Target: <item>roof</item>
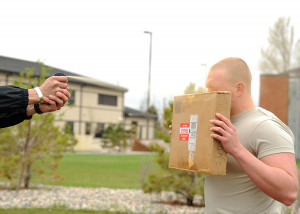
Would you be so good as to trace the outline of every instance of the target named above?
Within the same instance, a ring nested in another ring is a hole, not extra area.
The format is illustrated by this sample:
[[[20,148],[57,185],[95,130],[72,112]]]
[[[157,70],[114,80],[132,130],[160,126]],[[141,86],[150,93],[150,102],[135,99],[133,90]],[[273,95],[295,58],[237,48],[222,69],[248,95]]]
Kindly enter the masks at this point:
[[[261,74],[261,76],[271,76],[275,77],[280,76],[288,76],[292,78],[300,78],[300,67],[296,68],[295,68],[287,70],[288,71],[283,73],[279,73],[273,74],[275,73],[269,74]]]
[[[291,78],[292,77],[298,77],[299,79],[300,75],[300,67],[296,68],[288,70],[288,72]]]
[[[95,86],[96,87],[111,89],[118,91],[127,92],[128,90],[129,89],[116,85],[112,84],[99,80],[85,76],[74,73],[46,65],[46,66],[52,68],[52,70],[47,72],[52,76],[56,73],[62,73],[70,77],[68,78],[69,82],[78,84],[83,85]],[[35,67],[34,76],[39,76],[40,74],[40,66],[37,62],[33,62],[19,59],[11,58],[3,56],[0,56],[0,72],[11,74],[17,74],[17,75],[24,72],[26,68],[30,68]]]
[[[134,109],[129,107],[125,107],[125,117],[134,117],[143,118],[147,118],[147,114],[148,115],[150,119],[151,118],[157,119],[157,116],[153,114],[148,114],[145,112],[144,112],[137,110]]]

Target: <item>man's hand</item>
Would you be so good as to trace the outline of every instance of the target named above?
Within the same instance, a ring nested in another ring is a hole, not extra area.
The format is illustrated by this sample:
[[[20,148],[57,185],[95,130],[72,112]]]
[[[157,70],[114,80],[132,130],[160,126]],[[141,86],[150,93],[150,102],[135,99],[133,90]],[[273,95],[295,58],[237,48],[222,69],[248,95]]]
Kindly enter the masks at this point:
[[[216,113],[216,117],[221,120],[218,120],[214,119],[209,122],[215,126],[209,129],[214,132],[211,136],[212,137],[217,140],[221,142],[223,147],[225,150],[227,152],[233,156],[239,152],[242,146],[238,138],[235,127],[232,124],[229,119],[218,113]]]
[[[172,125],[169,125],[169,129],[171,130],[169,133],[171,136],[172,132]]]
[[[57,92],[55,96],[50,95],[49,98],[45,97],[45,102],[44,104],[40,104],[40,108],[42,112],[52,112],[58,110],[60,110],[65,104],[71,96],[67,89],[65,89],[61,91],[63,92]]]
[[[39,87],[44,97],[49,97],[50,95],[55,96],[57,92],[63,92],[64,89],[67,89],[68,85],[68,80],[66,76],[54,76],[50,77]]]
[[[44,100],[46,104],[54,105],[55,103],[57,106],[57,110],[60,110],[65,104],[71,96],[71,95],[68,91],[67,89],[63,89],[62,92],[57,92],[56,95],[57,96],[49,95],[49,98],[47,97],[46,96]]]

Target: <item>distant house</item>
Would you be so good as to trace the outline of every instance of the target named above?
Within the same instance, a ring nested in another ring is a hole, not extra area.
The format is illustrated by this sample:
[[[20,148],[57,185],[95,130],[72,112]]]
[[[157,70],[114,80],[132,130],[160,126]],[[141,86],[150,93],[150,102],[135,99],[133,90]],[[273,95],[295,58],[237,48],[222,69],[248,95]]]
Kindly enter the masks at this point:
[[[296,158],[300,160],[300,68],[296,68],[288,71],[287,73],[275,75],[261,75],[260,80],[260,106],[272,112],[280,119],[290,127],[293,132],[295,136],[295,143]]]
[[[85,150],[90,151],[98,148],[100,144],[100,139],[106,126],[110,124],[116,124],[121,123],[129,130],[132,124],[135,124],[140,127],[141,140],[145,139],[144,130],[144,124],[146,124],[146,117],[138,117],[133,120],[130,116],[126,118],[126,111],[124,104],[124,94],[128,91],[127,88],[105,82],[49,66],[53,69],[49,72],[51,76],[58,72],[63,73],[69,77],[69,88],[72,96],[67,103],[73,105],[67,105],[60,111],[55,113],[64,112],[63,120],[57,123],[68,123],[79,141],[78,145],[75,148],[75,150]],[[18,79],[20,73],[25,72],[25,68],[35,68],[34,75],[39,77],[40,67],[38,63],[17,59],[0,56],[0,85],[10,85],[17,77]],[[153,139],[155,131],[151,132],[148,139]],[[155,124],[153,121],[157,118],[150,116],[151,124]]]
[[[125,128],[128,129],[133,126],[137,127],[136,128],[136,135],[138,139],[146,140],[147,139],[153,139],[154,137],[154,131],[155,123],[157,119],[157,116],[152,114],[148,114],[144,112],[139,111],[128,107],[125,107],[125,124],[126,124]],[[149,130],[147,127],[147,120],[148,118],[148,122]],[[148,133],[148,138],[147,136]]]

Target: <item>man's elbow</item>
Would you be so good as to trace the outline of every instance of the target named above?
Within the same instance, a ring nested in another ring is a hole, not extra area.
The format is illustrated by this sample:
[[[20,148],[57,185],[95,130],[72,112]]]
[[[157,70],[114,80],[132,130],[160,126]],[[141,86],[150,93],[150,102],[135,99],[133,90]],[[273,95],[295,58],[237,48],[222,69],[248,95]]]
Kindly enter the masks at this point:
[[[288,194],[286,196],[281,202],[285,205],[287,206],[291,206],[297,199],[298,193],[298,188],[296,188],[296,189],[292,191]]]

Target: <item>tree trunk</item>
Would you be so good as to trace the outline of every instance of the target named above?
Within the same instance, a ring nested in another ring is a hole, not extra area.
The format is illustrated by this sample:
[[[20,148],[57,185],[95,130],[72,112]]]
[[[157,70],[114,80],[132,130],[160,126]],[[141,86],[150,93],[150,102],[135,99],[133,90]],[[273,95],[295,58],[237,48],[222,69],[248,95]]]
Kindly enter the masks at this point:
[[[24,184],[25,188],[29,188],[31,176],[31,164],[27,164],[26,174],[24,180]]]
[[[193,197],[189,198],[186,198],[187,204],[189,206],[193,206]]]
[[[22,160],[21,167],[20,175],[18,181],[17,188],[16,186],[16,191],[18,192],[21,186],[21,182],[22,182],[25,169],[25,167],[27,160],[27,152],[29,144],[30,135],[31,127],[31,122],[30,120],[28,121],[27,134],[26,139],[24,147],[24,152]]]

